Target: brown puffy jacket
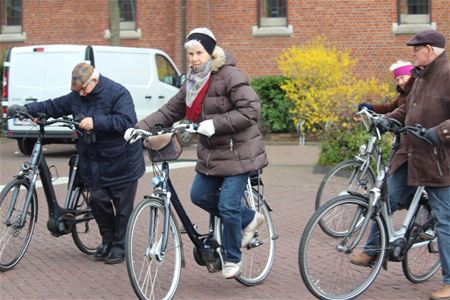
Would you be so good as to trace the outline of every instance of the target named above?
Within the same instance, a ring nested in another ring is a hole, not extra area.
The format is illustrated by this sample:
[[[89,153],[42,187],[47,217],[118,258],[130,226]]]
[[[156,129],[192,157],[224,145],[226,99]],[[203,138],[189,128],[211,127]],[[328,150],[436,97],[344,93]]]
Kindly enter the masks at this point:
[[[397,119],[406,125],[411,125],[420,124],[426,128],[436,127],[436,131],[441,145],[433,146],[409,134],[403,140],[392,162],[390,171],[393,172],[400,166],[407,162],[408,166],[408,176],[407,183],[411,186],[430,186],[434,187],[445,186],[450,186],[450,161],[449,157],[450,151],[450,63],[447,58],[446,53],[443,53],[432,62],[419,72],[404,104],[386,116]]]
[[[258,96],[249,84],[247,77],[235,67],[235,62],[233,58],[225,54],[222,48],[216,46],[212,56],[213,61],[212,68],[212,79],[204,100],[199,122],[209,119],[213,119],[215,134],[210,137],[199,135],[199,142],[197,148],[198,159],[195,170],[205,175],[220,176],[228,176],[241,174],[264,168],[268,163],[261,133],[258,127],[258,123],[260,112],[260,107]],[[186,85],[184,84],[178,93],[156,112],[139,121],[136,127],[146,130],[152,129],[156,123],[166,127],[170,126],[175,122],[184,118],[186,114],[186,105],[185,101]]]

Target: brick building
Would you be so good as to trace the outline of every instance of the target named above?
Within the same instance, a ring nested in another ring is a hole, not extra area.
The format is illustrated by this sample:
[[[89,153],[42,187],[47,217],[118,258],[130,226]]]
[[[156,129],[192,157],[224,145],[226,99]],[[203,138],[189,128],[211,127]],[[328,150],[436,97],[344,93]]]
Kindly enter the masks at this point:
[[[350,49],[354,58],[359,60],[358,73],[363,77],[375,75],[382,79],[388,75],[387,67],[397,59],[410,60],[410,49],[404,44],[415,32],[430,28],[440,30],[450,41],[450,0],[244,0],[119,0],[120,10],[121,46],[151,47],[163,49],[173,58],[180,69],[184,70],[186,62],[182,46],[185,35],[192,27],[207,26],[215,33],[219,45],[234,54],[240,67],[251,76],[279,74],[276,61],[282,50],[293,45],[300,45],[320,35],[341,48]],[[12,46],[59,43],[72,44],[110,44],[110,18],[108,0],[0,0],[0,53]]]

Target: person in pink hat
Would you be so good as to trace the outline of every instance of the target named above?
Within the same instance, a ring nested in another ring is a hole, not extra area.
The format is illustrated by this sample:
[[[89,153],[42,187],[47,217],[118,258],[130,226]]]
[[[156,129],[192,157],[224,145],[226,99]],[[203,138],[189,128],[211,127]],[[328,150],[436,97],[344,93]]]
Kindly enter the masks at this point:
[[[385,114],[390,112],[405,103],[406,97],[411,87],[415,77],[412,77],[412,71],[414,67],[410,62],[404,61],[399,60],[390,66],[389,69],[392,73],[397,85],[397,90],[399,94],[397,98],[393,102],[381,104],[376,104],[362,103],[358,105],[358,111],[365,107],[377,113],[381,114]]]

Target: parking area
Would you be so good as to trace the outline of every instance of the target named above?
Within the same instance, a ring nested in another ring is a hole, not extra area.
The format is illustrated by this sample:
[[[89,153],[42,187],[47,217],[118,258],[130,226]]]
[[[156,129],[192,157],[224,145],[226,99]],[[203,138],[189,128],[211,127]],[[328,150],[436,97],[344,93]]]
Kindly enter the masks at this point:
[[[305,224],[313,211],[315,194],[323,174],[314,171],[318,156],[318,147],[314,145],[302,146],[278,143],[266,145],[270,163],[263,173],[266,196],[272,211],[273,221],[278,235],[276,256],[272,272],[263,284],[255,287],[246,287],[233,280],[224,280],[220,273],[208,273],[206,269],[196,264],[192,256],[192,245],[186,236],[182,236],[185,247],[186,268],[182,269],[181,281],[175,299],[314,299],[302,282],[299,273],[297,260],[299,240]],[[75,247],[71,236],[52,237],[46,228],[46,220],[48,212],[41,188],[38,193],[39,201],[39,214],[36,229],[28,251],[22,260],[13,270],[0,274],[0,299],[134,299],[135,296],[129,281],[125,263],[117,265],[108,265],[98,262],[83,254]],[[382,269],[376,281],[359,299],[428,299],[429,293],[441,287],[441,276],[440,271],[427,282],[420,284],[412,284],[404,276],[399,263],[389,263],[388,271]],[[190,166],[172,170],[172,179],[189,215],[201,230],[206,227],[208,219],[204,212],[193,206],[188,198],[190,186],[194,175],[194,168]],[[18,152],[14,141],[4,139],[0,139],[0,185],[4,185],[18,169],[25,157]],[[60,177],[67,176],[68,169],[67,162],[70,153],[75,153],[72,145],[48,145],[47,162],[56,166]],[[137,201],[150,191],[151,174],[147,173],[140,179]],[[190,146],[184,149],[181,159],[189,161],[195,159],[195,146]],[[65,184],[55,185],[57,194],[62,199],[64,194]]]

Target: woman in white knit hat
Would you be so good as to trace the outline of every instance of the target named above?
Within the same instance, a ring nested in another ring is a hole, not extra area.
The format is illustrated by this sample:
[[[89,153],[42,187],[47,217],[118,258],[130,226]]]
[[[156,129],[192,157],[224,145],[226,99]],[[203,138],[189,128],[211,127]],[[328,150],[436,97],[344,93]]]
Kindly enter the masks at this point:
[[[196,28],[189,33],[185,46],[190,64],[186,81],[178,93],[164,106],[138,123],[137,127],[146,130],[151,130],[157,124],[167,127],[184,118],[199,124],[198,133],[200,133],[197,151],[196,175],[191,190],[191,198],[193,203],[212,214],[220,217],[223,224],[223,242],[224,256],[223,277],[233,278],[240,274],[241,248],[246,246],[254,236],[256,230],[264,221],[263,215],[248,208],[241,208],[241,201],[250,172],[264,168],[268,163],[258,123],[260,112],[258,96],[250,85],[246,75],[235,67],[235,60],[216,44],[216,38],[208,28]]]

